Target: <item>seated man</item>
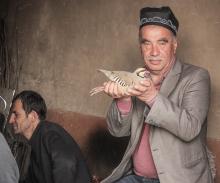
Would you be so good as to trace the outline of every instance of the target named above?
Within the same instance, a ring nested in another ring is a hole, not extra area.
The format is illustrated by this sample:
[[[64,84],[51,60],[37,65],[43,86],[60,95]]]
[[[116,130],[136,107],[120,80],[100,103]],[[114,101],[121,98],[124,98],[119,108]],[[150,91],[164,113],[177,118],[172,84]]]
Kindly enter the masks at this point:
[[[30,162],[27,178],[26,178],[25,182],[30,183],[85,183],[90,182],[90,176],[85,162],[81,152],[77,144],[71,136],[60,126],[54,123],[49,122],[45,121],[47,109],[44,99],[37,93],[33,91],[24,91],[15,96],[12,103],[11,115],[9,121],[13,126],[14,132],[17,134],[21,134],[26,137],[32,149],[31,153]]]
[[[0,134],[0,182],[3,183],[18,183],[19,179],[19,172],[18,167],[15,160],[7,143],[5,139],[2,134],[1,132]],[[0,123],[3,124],[5,119],[4,115],[1,112],[0,114]]]

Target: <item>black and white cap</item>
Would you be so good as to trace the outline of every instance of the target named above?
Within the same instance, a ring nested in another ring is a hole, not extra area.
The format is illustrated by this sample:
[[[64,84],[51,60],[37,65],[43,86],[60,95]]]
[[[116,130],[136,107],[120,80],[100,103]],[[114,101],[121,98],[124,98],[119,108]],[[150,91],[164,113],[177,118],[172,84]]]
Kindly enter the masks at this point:
[[[170,8],[168,7],[152,8],[154,7],[145,7],[140,10],[140,28],[147,25],[157,25],[162,26],[168,29],[174,33],[174,35],[176,35],[178,30],[179,24],[177,19]]]

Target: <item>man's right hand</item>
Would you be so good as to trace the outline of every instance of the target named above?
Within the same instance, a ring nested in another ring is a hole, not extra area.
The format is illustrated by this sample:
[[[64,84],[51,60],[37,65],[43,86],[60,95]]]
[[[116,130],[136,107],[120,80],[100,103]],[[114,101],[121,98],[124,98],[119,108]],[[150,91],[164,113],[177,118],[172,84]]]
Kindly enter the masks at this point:
[[[123,90],[123,88],[122,88],[116,83],[112,81],[108,81],[108,82],[103,83],[104,91],[106,94],[113,98],[118,98],[128,100],[127,98],[130,98],[130,95]]]

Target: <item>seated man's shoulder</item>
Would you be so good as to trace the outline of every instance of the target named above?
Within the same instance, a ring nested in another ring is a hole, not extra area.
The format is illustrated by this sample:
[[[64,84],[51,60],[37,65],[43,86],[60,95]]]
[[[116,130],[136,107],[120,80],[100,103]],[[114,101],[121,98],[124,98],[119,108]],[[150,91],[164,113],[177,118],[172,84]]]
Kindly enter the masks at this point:
[[[48,138],[52,138],[54,137],[59,138],[57,137],[62,138],[66,140],[68,139],[69,140],[74,141],[73,137],[60,125],[54,122],[46,121],[42,121],[40,125],[40,129],[43,136]]]
[[[40,123],[40,129],[46,131],[46,132],[51,131],[63,131],[64,129],[62,126],[54,122],[48,121],[43,121],[41,122]]]

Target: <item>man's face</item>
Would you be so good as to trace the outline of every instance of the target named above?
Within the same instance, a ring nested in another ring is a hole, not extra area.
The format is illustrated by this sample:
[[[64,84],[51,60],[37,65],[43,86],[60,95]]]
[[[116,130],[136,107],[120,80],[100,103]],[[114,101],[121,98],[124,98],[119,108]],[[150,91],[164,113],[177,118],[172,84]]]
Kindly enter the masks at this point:
[[[30,113],[27,115],[24,110],[23,107],[22,103],[20,99],[18,99],[13,103],[12,112],[9,121],[9,123],[13,125],[14,132],[17,134],[21,134],[25,136],[32,127],[31,120],[31,113]]]
[[[164,72],[172,60],[174,59],[177,45],[176,39],[172,32],[165,28],[161,26],[153,25],[148,25],[141,28],[139,33],[140,37],[140,43],[141,53],[145,63],[147,69],[152,73],[156,74],[160,74]]]

